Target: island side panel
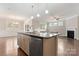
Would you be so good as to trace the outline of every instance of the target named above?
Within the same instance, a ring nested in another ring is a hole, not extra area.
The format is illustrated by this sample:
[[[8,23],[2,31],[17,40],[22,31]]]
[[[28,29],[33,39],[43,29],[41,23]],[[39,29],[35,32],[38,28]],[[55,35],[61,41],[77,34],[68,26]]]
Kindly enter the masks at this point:
[[[56,56],[57,54],[57,36],[53,36],[53,37],[47,39],[43,39],[43,56]]]

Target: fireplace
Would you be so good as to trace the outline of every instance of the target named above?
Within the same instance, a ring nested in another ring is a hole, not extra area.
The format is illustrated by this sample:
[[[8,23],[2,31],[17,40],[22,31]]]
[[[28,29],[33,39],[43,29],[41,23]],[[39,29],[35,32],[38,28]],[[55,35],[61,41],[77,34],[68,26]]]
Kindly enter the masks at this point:
[[[74,31],[68,30],[67,33],[67,37],[70,38],[74,39]]]

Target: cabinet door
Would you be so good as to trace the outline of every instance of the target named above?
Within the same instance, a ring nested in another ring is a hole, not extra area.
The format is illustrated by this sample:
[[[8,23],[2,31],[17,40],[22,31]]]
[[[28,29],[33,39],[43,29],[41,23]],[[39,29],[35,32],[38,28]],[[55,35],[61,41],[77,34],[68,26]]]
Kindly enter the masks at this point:
[[[18,34],[18,44],[20,48],[24,51],[25,44],[23,43],[25,42],[24,39],[25,39],[23,34]]]
[[[21,48],[24,50],[22,51],[26,50],[24,48],[25,46],[24,41],[25,43],[24,39],[25,41],[24,35],[21,35],[21,37],[22,37],[20,41],[21,41]]]
[[[21,34],[18,34],[18,44],[21,49],[22,44],[22,40],[23,38]]]
[[[20,45],[20,34],[18,34],[17,37],[17,43],[19,47]]]
[[[24,47],[25,45],[24,50],[27,55],[29,55],[29,48],[30,36],[25,35],[24,38]]]
[[[21,49],[28,55],[29,55],[29,48],[30,36],[22,34],[19,34],[18,37],[18,44]]]

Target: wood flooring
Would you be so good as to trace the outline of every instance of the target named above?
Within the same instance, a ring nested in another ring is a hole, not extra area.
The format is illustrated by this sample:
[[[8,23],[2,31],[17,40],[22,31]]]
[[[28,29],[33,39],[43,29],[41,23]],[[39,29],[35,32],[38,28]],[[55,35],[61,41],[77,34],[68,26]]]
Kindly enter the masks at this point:
[[[23,53],[25,52],[21,50],[23,49],[18,48],[17,45],[17,37],[0,37],[0,56],[27,56],[27,54]],[[70,39],[66,37],[58,37],[58,43],[57,50],[58,48],[57,53],[58,51],[57,55],[60,56],[79,56],[79,40],[71,39]]]

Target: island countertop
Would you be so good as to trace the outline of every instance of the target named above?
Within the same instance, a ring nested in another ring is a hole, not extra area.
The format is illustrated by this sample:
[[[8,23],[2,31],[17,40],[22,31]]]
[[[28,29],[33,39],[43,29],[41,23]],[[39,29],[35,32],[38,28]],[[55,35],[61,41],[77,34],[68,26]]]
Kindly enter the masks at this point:
[[[18,34],[22,34],[34,37],[43,38],[51,38],[51,37],[59,35],[59,33],[39,33],[27,32],[18,32]]]

